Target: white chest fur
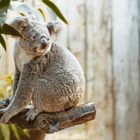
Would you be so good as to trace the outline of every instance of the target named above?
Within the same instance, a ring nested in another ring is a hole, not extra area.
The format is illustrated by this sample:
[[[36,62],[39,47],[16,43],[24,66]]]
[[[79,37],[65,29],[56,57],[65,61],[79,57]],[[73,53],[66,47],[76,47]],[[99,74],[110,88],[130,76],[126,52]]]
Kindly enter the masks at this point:
[[[28,54],[27,54],[25,50],[19,46],[16,46],[14,52],[14,57],[15,63],[19,70],[20,71],[22,71],[23,67],[23,65],[29,62],[33,59],[33,56]]]

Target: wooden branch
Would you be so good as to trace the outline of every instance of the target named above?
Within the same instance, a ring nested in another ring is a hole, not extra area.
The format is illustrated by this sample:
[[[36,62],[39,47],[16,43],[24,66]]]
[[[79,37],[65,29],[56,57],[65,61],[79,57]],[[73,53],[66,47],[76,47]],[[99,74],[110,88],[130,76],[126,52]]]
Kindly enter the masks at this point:
[[[17,115],[12,118],[9,122],[10,123],[15,124],[23,128],[39,130],[43,131],[47,133],[53,133],[66,128],[76,125],[84,123],[88,121],[96,119],[95,118],[96,112],[95,107],[93,102],[86,104],[70,109],[63,112],[53,113],[41,113],[38,115],[34,121],[28,122],[26,120],[26,112],[30,109],[26,109],[21,112]],[[2,116],[1,114],[0,117]]]

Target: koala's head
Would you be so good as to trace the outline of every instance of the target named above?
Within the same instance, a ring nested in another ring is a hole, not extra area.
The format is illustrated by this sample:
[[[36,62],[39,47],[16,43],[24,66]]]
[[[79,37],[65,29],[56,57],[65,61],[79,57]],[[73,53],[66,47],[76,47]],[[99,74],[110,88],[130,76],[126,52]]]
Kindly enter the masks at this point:
[[[51,38],[53,34],[57,33],[59,31],[60,27],[58,23],[58,22],[41,23],[34,20],[30,20],[26,18],[22,17],[19,17],[15,19],[14,20],[11,24],[11,26],[12,26],[22,34],[23,38],[20,38],[19,40],[20,46],[26,50],[28,52],[26,53],[31,53],[36,55],[40,55],[44,54],[44,53],[49,51],[51,47],[51,42],[52,42]]]

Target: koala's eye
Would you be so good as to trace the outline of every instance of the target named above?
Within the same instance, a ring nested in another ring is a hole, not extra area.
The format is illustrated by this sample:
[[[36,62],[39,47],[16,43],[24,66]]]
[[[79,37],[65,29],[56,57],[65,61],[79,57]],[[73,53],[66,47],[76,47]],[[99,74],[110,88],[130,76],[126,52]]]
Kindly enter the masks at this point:
[[[18,22],[18,26],[21,26],[21,22]]]
[[[35,35],[30,38],[33,40],[37,39],[36,38],[36,35]]]

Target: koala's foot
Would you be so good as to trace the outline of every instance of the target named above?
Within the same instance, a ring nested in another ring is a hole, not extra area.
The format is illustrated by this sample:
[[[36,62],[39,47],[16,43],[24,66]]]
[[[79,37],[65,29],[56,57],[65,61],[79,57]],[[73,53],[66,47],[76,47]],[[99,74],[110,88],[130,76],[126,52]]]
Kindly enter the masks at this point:
[[[50,125],[49,129],[49,133],[53,133],[58,131],[59,129],[59,122],[58,122],[54,125]]]
[[[33,108],[29,110],[26,114],[26,121],[33,121],[40,112],[43,112],[37,109]]]

